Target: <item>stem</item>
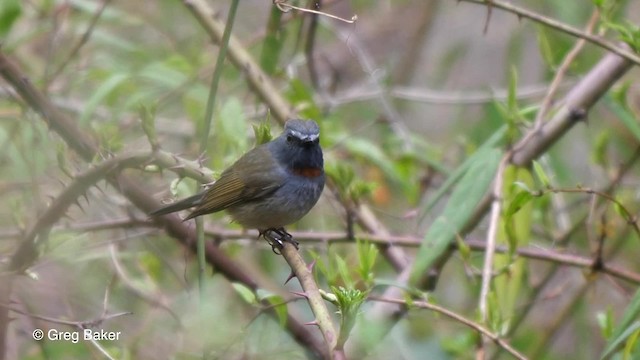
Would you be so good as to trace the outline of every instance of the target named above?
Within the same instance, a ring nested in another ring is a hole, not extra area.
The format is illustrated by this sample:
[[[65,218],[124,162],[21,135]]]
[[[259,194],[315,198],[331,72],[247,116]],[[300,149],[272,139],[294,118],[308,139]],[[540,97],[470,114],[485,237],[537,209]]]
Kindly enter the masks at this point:
[[[239,1],[240,0],[232,0],[229,11],[216,63],[214,70],[208,98],[205,115],[203,123],[204,127],[200,144],[200,153],[205,154],[207,149],[213,115],[213,111],[216,99],[219,83],[231,33]],[[204,281],[204,277],[206,269],[204,227],[201,219],[196,219],[197,248],[198,268],[198,277],[201,302],[205,300]],[[197,191],[201,190],[198,187]]]

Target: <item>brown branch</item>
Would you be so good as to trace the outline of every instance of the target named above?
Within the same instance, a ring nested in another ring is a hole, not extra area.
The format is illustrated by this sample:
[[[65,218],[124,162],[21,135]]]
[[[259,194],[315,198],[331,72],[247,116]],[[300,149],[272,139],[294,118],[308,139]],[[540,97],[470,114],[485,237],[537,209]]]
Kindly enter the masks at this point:
[[[409,306],[405,300],[372,296],[368,299],[376,301],[394,304],[406,308],[410,308],[415,307],[434,311],[458,322],[474,330],[480,334],[492,340],[497,345],[518,359],[525,360],[528,359],[516,350],[497,334],[492,332],[483,326],[464,317],[452,311],[440,306],[423,301],[412,301]]]
[[[240,42],[232,35],[229,40],[228,55],[231,62],[239,69],[243,71],[250,86],[256,94],[269,108],[270,112],[281,125],[288,119],[295,116],[293,108],[282,96],[269,77],[263,72]],[[216,17],[214,12],[207,3],[201,0],[183,0],[184,4],[195,17],[214,42],[218,43],[221,41],[224,28],[224,23]],[[380,248],[382,253],[396,268],[404,267],[408,262],[404,253],[399,249],[388,246]],[[366,225],[360,224],[368,229],[374,228],[384,232],[384,228],[369,209],[369,214]]]
[[[28,81],[26,75],[21,72],[18,67],[11,63],[0,49],[0,75],[8,81],[20,96],[31,108],[40,113],[51,129],[60,135],[68,145],[86,161],[91,162],[98,152],[99,148],[93,137],[79,128],[75,122],[60,111],[40,92]],[[159,207],[157,200],[146,191],[147,186],[124,174],[117,174],[106,179],[132,203],[146,214]],[[207,262],[213,266],[220,274],[232,281],[238,281],[255,290],[260,287],[243,268],[230,259],[223,251],[214,244],[208,242],[205,249]],[[165,216],[154,219],[156,223],[164,227],[169,235],[195,253],[196,247],[194,231],[175,216]],[[322,345],[310,331],[289,313],[286,325],[295,340],[319,356],[323,355],[325,351]],[[5,311],[0,311],[0,348],[4,348],[7,322],[3,320],[9,318]]]
[[[48,232],[51,227],[63,217],[64,217],[69,207],[78,203],[78,199],[86,194],[86,192],[98,182],[105,179],[111,174],[127,167],[136,167],[141,165],[150,160],[150,152],[145,153],[127,154],[108,159],[85,172],[75,177],[73,181],[53,200],[51,204],[39,217],[26,233],[22,240],[20,245],[11,258],[10,270],[20,272],[31,266],[36,259],[38,253],[37,248],[40,243],[36,241],[36,237],[44,232]]]
[[[537,113],[534,123],[534,128],[539,129],[542,125],[543,121],[551,106],[554,97],[565,75],[569,68],[586,43],[586,40],[581,38],[575,44],[563,60],[556,73],[552,81]],[[594,10],[585,30],[586,34],[591,34],[600,14],[597,8]]]
[[[533,21],[581,39],[583,39],[595,45],[607,50],[624,58],[630,62],[640,65],[640,58],[626,47],[618,46],[603,38],[577,29],[557,20],[547,17],[526,9],[521,8],[503,0],[455,0],[484,5],[489,5],[514,14],[521,18],[527,18]]]
[[[318,326],[324,338],[327,348],[327,352],[332,359],[336,359],[343,358],[342,354],[336,354],[336,347],[338,336],[333,324],[331,317],[313,276],[312,268],[303,260],[295,246],[288,242],[285,242],[281,250],[281,254],[290,266],[295,276],[299,281],[304,291],[304,294],[315,317],[313,324]]]

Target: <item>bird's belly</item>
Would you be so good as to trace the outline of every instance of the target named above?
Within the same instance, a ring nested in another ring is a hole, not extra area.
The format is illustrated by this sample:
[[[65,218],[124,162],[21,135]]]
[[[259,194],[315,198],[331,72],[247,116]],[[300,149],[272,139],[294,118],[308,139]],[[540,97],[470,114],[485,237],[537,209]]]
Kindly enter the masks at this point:
[[[233,206],[227,209],[232,218],[246,228],[266,229],[273,228],[279,228],[296,222],[309,212],[319,199],[324,186],[324,177],[315,181],[292,181],[285,184],[273,193],[260,199]]]

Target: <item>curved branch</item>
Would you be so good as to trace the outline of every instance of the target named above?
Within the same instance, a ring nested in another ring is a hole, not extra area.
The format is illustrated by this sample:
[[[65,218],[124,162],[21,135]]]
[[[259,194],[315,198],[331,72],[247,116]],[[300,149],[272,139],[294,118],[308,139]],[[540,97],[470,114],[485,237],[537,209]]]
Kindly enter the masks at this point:
[[[640,65],[640,58],[626,47],[618,46],[603,38],[577,29],[557,20],[550,18],[501,0],[493,0],[489,1],[483,0],[456,0],[472,3],[484,5],[501,9],[514,14],[521,18],[526,18],[541,24],[552,28],[575,37],[580,38],[620,56],[637,65]]]
[[[149,161],[151,154],[147,152],[120,155],[106,160],[76,177],[38,218],[24,236],[21,244],[15,252],[11,259],[10,270],[19,272],[24,270],[30,266],[37,258],[37,247],[39,244],[36,237],[43,232],[48,232],[48,229],[65,215],[69,207],[74,204],[77,204],[80,197],[85,195],[88,190],[98,182],[106,179],[109,175],[128,167],[137,167]]]
[[[407,308],[416,307],[431,310],[441,314],[462,324],[474,330],[480,334],[488,338],[501,348],[508,352],[516,358],[522,360],[526,360],[527,358],[516,350],[507,342],[497,334],[492,332],[483,326],[464,317],[452,311],[440,306],[423,301],[412,301],[410,306],[405,300],[379,297],[370,297],[371,300],[394,304]]]

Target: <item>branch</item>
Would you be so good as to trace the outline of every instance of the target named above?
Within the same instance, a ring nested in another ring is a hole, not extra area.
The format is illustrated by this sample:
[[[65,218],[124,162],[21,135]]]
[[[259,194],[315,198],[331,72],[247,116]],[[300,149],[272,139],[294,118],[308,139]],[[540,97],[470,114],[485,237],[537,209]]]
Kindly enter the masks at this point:
[[[499,335],[492,332],[483,326],[464,317],[454,312],[440,306],[423,301],[412,301],[409,306],[405,300],[371,296],[370,299],[376,301],[394,304],[407,308],[416,307],[431,310],[441,314],[462,324],[474,330],[480,334],[492,340],[497,345],[508,352],[516,358],[522,360],[526,360],[527,358],[512,347],[504,340],[499,337]]]
[[[515,14],[520,18],[527,18],[533,21],[573,36],[579,38],[583,39],[595,45],[607,50],[624,58],[628,61],[640,66],[640,58],[626,47],[618,46],[603,38],[577,29],[557,20],[550,18],[520,7],[511,4],[505,1],[499,0],[491,0],[490,2],[485,0],[455,0],[478,4],[487,5]]]
[[[119,171],[124,168],[140,166],[150,160],[150,152],[136,153],[122,155],[108,159],[74,178],[73,180],[40,216],[27,232],[22,240],[20,245],[11,258],[10,270],[20,272],[31,266],[37,258],[39,242],[36,241],[36,237],[49,229],[65,215],[69,207],[74,204],[78,204],[78,198],[85,195],[88,190],[98,182],[105,179],[111,174]],[[47,238],[42,235],[41,238]]]
[[[487,233],[485,257],[483,266],[481,288],[478,302],[479,306],[480,317],[483,324],[486,324],[488,320],[488,298],[491,282],[493,278],[493,264],[496,247],[499,226],[502,213],[503,201],[504,180],[505,172],[507,168],[511,153],[509,152],[502,159],[497,169],[492,191],[492,199],[489,227]],[[478,353],[483,353],[486,351],[485,344],[488,336],[483,336],[478,349]]]
[[[534,129],[525,135],[514,147],[512,163],[519,166],[525,166],[542,154],[576,124],[587,116],[589,110],[613,85],[623,75],[631,68],[632,63],[614,54],[608,54],[586,74],[586,75],[565,97],[562,102],[563,106],[557,110],[551,119],[538,129]]]
[[[80,129],[75,121],[68,117],[54,106],[49,99],[45,96],[29,82],[27,77],[18,67],[11,63],[0,48],[0,75],[7,80],[20,96],[29,106],[42,115],[43,120],[57,133],[62,137],[67,144],[87,162],[91,162],[99,150],[98,144],[93,141],[94,137]],[[156,199],[145,190],[149,187],[137,181],[132,177],[121,174],[117,174],[106,179],[133,204],[145,213],[157,209],[159,205]],[[254,290],[260,287],[243,268],[233,261],[219,248],[214,244],[208,243],[205,248],[207,262],[213,266],[220,274],[232,281],[240,282]],[[163,216],[153,220],[164,227],[168,234],[195,253],[195,235],[193,230],[175,216]],[[286,325],[289,331],[297,342],[314,352],[318,356],[322,356],[325,351],[321,343],[292,315],[288,314]],[[0,311],[0,349],[4,345],[6,330],[7,322],[2,320],[8,318],[6,311]]]
[[[239,42],[237,38],[232,35],[229,40],[228,51],[228,56],[230,60],[239,70],[243,71],[251,88],[256,94],[270,109],[270,113],[282,124],[289,118],[295,116],[294,110],[288,102],[280,95],[280,91],[275,87],[268,75],[263,72],[247,51]],[[215,43],[221,43],[225,24],[217,18],[207,3],[201,0],[183,0],[184,5],[189,9]],[[401,249],[386,246],[379,249],[383,254],[396,268],[403,267],[408,263]],[[367,220],[366,228],[375,228],[381,231],[386,231],[383,226],[375,217],[369,209],[370,216]]]
[[[290,266],[293,272],[299,281],[304,291],[304,294],[315,317],[313,324],[317,325],[321,331],[325,340],[331,358],[340,358],[334,354],[338,337],[324,300],[321,295],[312,273],[312,268],[304,262],[295,246],[288,242],[285,242],[281,252],[284,258]]]

